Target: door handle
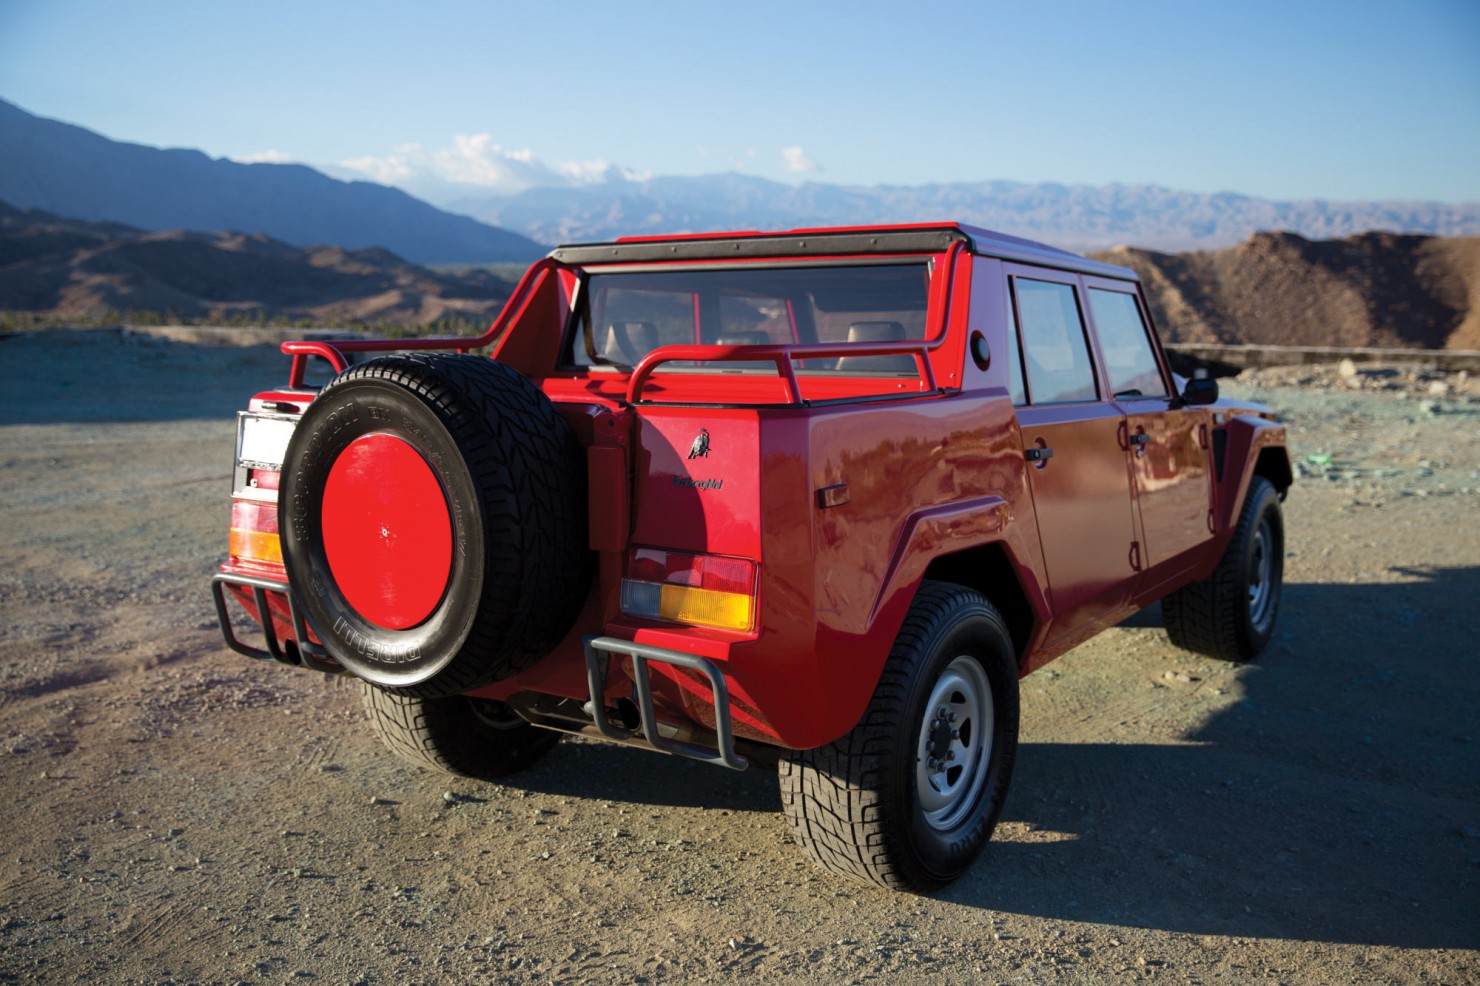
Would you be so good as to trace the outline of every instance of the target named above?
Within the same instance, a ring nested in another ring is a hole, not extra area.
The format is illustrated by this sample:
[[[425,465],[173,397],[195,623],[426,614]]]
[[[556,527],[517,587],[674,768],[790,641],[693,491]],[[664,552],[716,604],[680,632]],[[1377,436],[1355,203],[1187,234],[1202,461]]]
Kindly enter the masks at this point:
[[[1143,431],[1130,436],[1130,444],[1134,447],[1136,456],[1141,457],[1144,453],[1146,447],[1150,442],[1150,435]]]
[[[1036,447],[1025,450],[1024,454],[1026,461],[1042,463],[1053,457],[1053,449],[1049,447]]]

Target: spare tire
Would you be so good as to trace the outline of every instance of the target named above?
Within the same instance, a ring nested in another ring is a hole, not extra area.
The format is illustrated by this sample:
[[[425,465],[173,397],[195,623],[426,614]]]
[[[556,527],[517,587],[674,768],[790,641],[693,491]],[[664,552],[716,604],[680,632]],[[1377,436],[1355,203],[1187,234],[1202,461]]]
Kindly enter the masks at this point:
[[[586,544],[584,458],[568,426],[545,395],[518,371],[482,356],[409,353],[374,359],[339,374],[304,411],[286,451],[279,494],[279,522],[284,566],[311,628],[341,665],[368,682],[426,698],[456,694],[518,673],[551,649],[570,628],[585,598],[591,577],[591,554]]]

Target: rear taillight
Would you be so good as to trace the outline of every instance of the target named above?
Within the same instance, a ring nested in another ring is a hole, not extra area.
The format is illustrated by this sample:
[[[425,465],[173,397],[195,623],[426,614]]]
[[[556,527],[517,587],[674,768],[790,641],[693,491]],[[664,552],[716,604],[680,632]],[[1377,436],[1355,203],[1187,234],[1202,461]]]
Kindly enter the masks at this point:
[[[229,544],[230,563],[282,568],[282,559],[277,519],[277,500],[281,466],[297,420],[291,413],[241,412],[238,416],[237,450]]]
[[[755,617],[755,563],[749,560],[638,547],[629,554],[627,577],[622,580],[621,608],[626,614],[719,629],[744,632],[753,629]]]
[[[269,502],[238,499],[233,501],[229,543],[229,553],[232,561],[281,566],[282,560],[277,519],[277,505],[275,499]]]

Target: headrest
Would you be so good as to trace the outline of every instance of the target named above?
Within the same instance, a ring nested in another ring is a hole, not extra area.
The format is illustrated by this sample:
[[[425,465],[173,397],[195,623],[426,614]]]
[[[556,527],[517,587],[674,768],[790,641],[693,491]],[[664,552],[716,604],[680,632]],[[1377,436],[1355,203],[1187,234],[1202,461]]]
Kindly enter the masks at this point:
[[[861,321],[850,324],[847,336],[847,342],[858,343],[904,341],[906,337],[905,330],[901,323],[894,321],[880,320],[878,321]]]

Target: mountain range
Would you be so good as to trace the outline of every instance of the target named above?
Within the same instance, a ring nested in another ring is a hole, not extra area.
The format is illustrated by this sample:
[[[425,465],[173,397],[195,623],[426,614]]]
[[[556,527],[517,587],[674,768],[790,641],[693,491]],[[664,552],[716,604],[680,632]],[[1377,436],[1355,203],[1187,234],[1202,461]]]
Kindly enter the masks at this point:
[[[331,246],[300,248],[258,233],[145,231],[118,224],[69,220],[37,210],[19,210],[0,202],[0,310],[54,319],[141,318],[221,322],[284,319],[320,324],[422,325],[451,321],[461,328],[486,326],[506,301],[512,285],[483,270],[449,273],[424,269],[379,248],[352,250]]]
[[[638,178],[613,166],[591,182],[529,188],[503,196],[466,184],[462,193],[443,191],[437,208],[398,189],[368,182],[338,180],[301,164],[236,163],[190,150],[166,150],[115,141],[71,124],[42,119],[0,99],[0,201],[80,220],[122,223],[146,230],[184,229],[260,233],[299,247],[328,243],[351,249],[382,247],[417,264],[528,262],[556,243],[600,241],[627,235],[957,220],[1084,252],[1123,244],[1164,252],[1230,247],[1261,230],[1285,230],[1310,239],[1340,238],[1372,230],[1454,237],[1480,235],[1480,203],[1275,201],[1233,193],[1202,194],[1149,185],[1094,186],[994,181],[906,186],[842,186],[813,182],[790,185],[742,174]]]
[[[116,141],[67,123],[40,118],[0,99],[0,200],[74,219],[125,224],[145,230],[233,230],[266,235],[299,247],[330,243],[347,249],[384,248],[417,263],[529,262],[546,249],[524,237],[464,216],[446,213],[395,188],[360,181],[342,182],[302,165],[244,164],[182,149],[165,150]]]
[[[959,221],[1083,252],[1127,244],[1164,251],[1216,248],[1233,245],[1262,230],[1284,230],[1317,240],[1377,230],[1448,236],[1480,235],[1480,203],[1273,201],[1233,193],[1201,194],[1151,186],[1114,185],[1092,186],[999,181],[913,186],[848,187],[814,183],[795,186],[738,174],[632,180],[613,173],[597,184],[530,189],[505,197],[469,197],[446,202],[446,207],[550,243],[610,240],[618,236],[735,229],[777,229],[882,223]]]
[[[61,318],[145,311],[191,319],[286,318],[390,324],[487,323],[507,296],[510,285],[486,271],[436,272],[423,265],[526,262],[546,251],[540,244],[602,240],[619,236],[726,229],[763,229],[955,219],[1099,255],[1137,270],[1168,341],[1480,348],[1480,203],[1270,201],[1235,194],[1203,195],[1150,186],[1074,186],[996,182],[863,188],[810,183],[793,186],[739,174],[641,179],[611,168],[596,181],[444,203],[478,218],[440,210],[393,187],[332,178],[303,165],[237,163],[189,150],[165,150],[114,141],[70,124],[40,118],[0,99],[0,201],[0,259],[0,309]]]
[[[286,318],[320,324],[368,323],[381,326],[455,322],[454,331],[474,331],[489,323],[509,294],[510,285],[481,268],[455,273],[419,268],[381,249],[298,248],[259,234],[142,231],[119,225],[66,220],[37,210],[19,210],[0,204],[0,310],[51,320],[173,316],[189,320],[252,321]],[[1369,233],[1337,240],[1313,241],[1288,233],[1260,233],[1231,248],[1175,254],[1128,248],[1100,252],[1098,258],[1137,270],[1164,341],[1174,342],[1480,349],[1480,237],[1444,238],[1410,234]]]

